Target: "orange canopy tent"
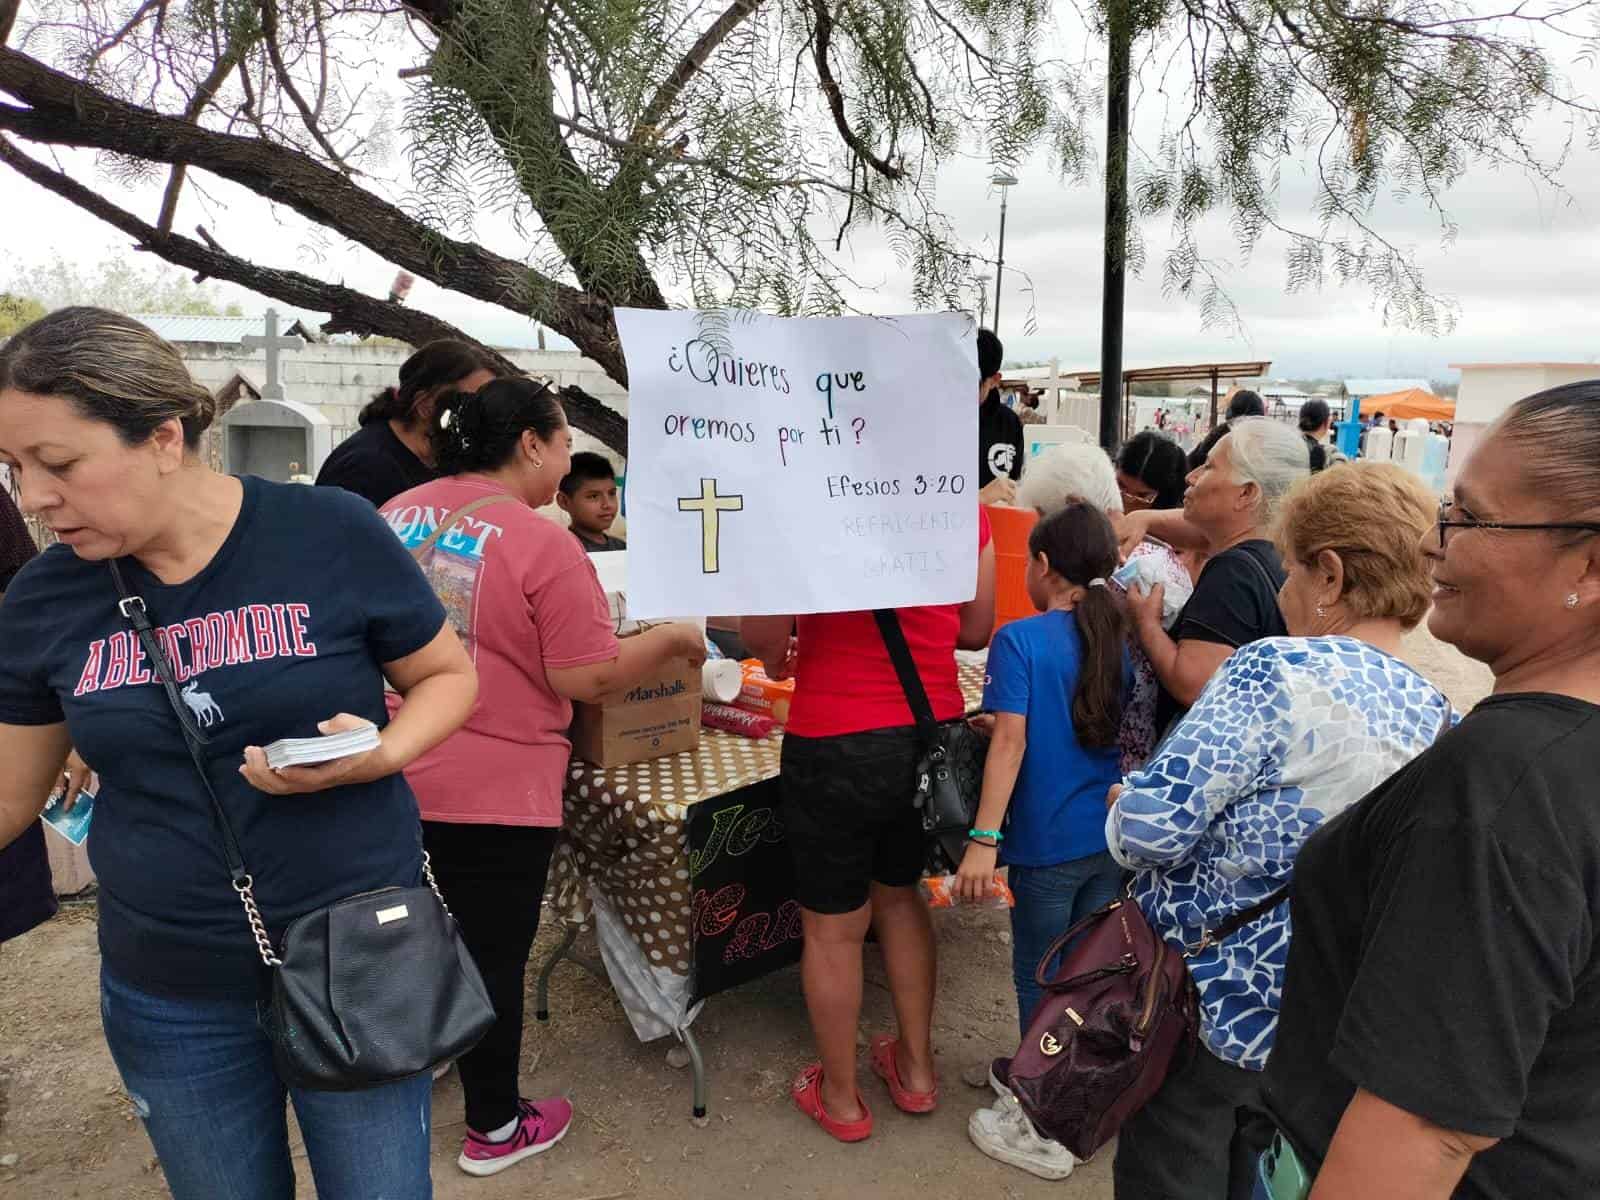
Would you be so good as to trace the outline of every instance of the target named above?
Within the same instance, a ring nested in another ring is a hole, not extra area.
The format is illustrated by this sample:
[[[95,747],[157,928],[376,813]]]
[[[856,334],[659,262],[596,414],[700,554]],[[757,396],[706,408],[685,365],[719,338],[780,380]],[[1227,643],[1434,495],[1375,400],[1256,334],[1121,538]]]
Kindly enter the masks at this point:
[[[1435,396],[1419,387],[1398,392],[1362,399],[1361,412],[1368,415],[1382,413],[1386,419],[1401,420],[1419,418],[1435,421],[1453,421],[1455,417],[1455,401]]]

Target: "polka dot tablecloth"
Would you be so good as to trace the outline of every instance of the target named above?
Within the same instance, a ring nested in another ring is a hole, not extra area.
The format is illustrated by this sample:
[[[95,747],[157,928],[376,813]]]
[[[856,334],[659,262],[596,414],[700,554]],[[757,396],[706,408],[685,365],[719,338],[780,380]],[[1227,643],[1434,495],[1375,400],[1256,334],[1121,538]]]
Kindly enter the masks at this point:
[[[588,885],[595,885],[609,898],[649,967],[687,977],[692,964],[692,882],[690,877],[689,810],[696,804],[779,775],[781,734],[759,741],[704,728],[697,749],[622,767],[600,768],[575,759],[570,765],[564,793],[564,839],[552,866],[552,896],[557,910],[567,922],[581,923],[589,920]],[[983,665],[968,661],[958,667],[962,686],[970,707],[982,699]]]

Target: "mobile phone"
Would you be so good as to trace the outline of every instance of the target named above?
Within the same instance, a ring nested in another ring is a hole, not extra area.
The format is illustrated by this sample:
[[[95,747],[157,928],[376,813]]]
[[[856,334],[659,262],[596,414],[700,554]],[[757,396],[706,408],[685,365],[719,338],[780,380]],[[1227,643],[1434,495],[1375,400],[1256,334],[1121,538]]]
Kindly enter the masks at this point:
[[[1258,1173],[1253,1200],[1308,1200],[1312,1185],[1312,1178],[1292,1146],[1278,1132],[1267,1150],[1263,1151],[1258,1160]]]

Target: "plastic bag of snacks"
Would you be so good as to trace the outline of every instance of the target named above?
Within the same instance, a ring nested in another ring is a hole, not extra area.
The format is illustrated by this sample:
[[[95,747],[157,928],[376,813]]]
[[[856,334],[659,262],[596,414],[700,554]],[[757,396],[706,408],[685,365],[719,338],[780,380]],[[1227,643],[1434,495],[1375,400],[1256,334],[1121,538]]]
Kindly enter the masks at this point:
[[[975,904],[961,899],[957,892],[957,880],[954,874],[924,877],[919,885],[922,894],[931,909],[940,909],[961,906],[1000,910],[1013,908],[1015,904],[1014,896],[1005,881],[997,876],[993,880],[987,893]]]
[[[786,724],[795,690],[795,679],[775,680],[768,677],[759,659],[748,659],[741,663],[743,678],[741,691],[733,704],[746,711],[768,716],[780,725]]]

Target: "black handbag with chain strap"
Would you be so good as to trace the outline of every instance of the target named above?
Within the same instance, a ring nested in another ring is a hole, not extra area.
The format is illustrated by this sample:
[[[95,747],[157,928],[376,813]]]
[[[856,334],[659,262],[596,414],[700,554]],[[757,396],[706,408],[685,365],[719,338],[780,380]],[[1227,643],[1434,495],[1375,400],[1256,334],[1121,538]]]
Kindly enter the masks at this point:
[[[170,703],[216,819],[233,888],[239,897],[263,964],[272,971],[271,995],[264,1021],[280,1076],[290,1085],[312,1090],[357,1091],[418,1074],[470,1050],[493,1025],[495,1014],[479,973],[434,880],[426,851],[422,857],[426,886],[386,888],[351,896],[294,919],[275,949],[258,908],[236,836],[209,777],[203,748],[208,741],[187,716],[171,664],[157,639],[143,599],[131,593],[115,560],[108,563],[120,598],[119,611],[135,630]]]

